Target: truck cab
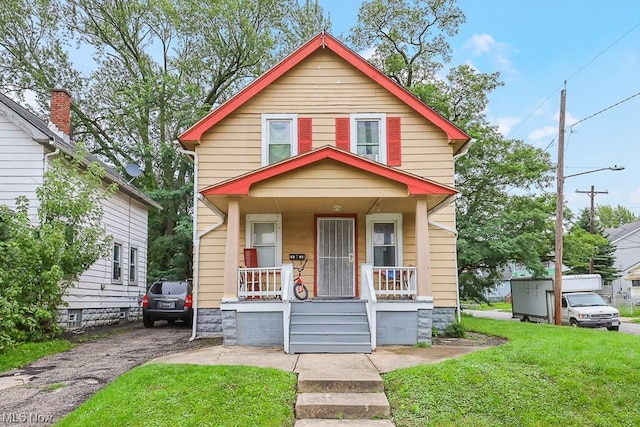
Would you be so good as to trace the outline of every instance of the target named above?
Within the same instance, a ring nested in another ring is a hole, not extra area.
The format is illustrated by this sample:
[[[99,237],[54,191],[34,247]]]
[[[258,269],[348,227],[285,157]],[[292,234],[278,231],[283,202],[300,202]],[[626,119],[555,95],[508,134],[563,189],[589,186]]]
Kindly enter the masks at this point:
[[[592,328],[605,327],[609,330],[618,331],[620,319],[618,310],[606,304],[602,297],[596,293],[592,292],[573,292],[571,293],[564,293],[562,297],[562,317],[563,323],[578,327],[587,327]]]

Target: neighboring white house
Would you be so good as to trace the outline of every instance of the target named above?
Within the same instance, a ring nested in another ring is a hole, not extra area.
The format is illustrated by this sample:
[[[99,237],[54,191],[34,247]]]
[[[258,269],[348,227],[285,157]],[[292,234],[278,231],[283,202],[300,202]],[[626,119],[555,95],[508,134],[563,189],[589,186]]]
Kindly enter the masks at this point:
[[[626,224],[614,229],[607,229],[606,232],[611,243],[616,248],[615,253],[616,260],[615,265],[621,272],[621,277],[612,282],[614,295],[619,296],[630,296],[634,298],[640,298],[640,280],[635,280],[625,279],[631,272],[640,268],[640,221]]]
[[[103,202],[105,230],[114,238],[111,256],[99,260],[89,268],[68,291],[65,300],[69,306],[60,308],[59,321],[63,327],[71,328],[118,323],[122,319],[134,320],[140,316],[139,298],[146,290],[148,208],[152,206],[161,209],[159,205],[110,169],[106,168],[105,186],[115,182],[119,187],[119,192]],[[6,96],[0,93],[0,204],[15,208],[15,197],[23,195],[30,199],[30,218],[36,219],[38,204],[36,189],[42,184],[45,170],[55,156],[74,153],[74,146],[69,137],[71,97],[65,90],[53,90],[52,94],[50,123],[48,124]]]

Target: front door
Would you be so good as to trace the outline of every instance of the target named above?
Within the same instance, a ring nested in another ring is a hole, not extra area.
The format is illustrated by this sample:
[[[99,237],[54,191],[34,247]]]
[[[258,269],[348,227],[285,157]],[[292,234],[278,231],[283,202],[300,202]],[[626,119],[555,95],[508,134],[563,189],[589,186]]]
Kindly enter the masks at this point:
[[[318,217],[317,222],[317,297],[355,297],[355,219],[340,217]]]

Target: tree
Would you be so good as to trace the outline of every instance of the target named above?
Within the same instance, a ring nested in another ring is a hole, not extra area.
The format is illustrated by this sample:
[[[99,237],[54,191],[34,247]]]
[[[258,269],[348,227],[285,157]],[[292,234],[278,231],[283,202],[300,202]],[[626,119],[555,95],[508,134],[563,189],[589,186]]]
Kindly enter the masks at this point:
[[[13,212],[5,206],[0,206],[0,297],[0,349],[17,341],[37,341],[53,338],[59,331],[56,320],[58,308],[63,305],[63,296],[67,288],[96,261],[109,253],[110,241],[102,225],[103,212],[101,202],[117,190],[115,184],[107,188],[102,188],[102,179],[105,175],[105,170],[96,163],[85,163],[83,148],[80,144],[77,157],[73,159],[57,158],[45,173],[43,185],[37,189],[38,207],[38,222],[34,225],[30,223],[28,212],[29,202],[23,195],[16,200],[16,208]]]
[[[615,262],[615,248],[609,241],[605,235],[603,227],[597,219],[595,222],[595,233],[589,234],[590,224],[590,210],[585,208],[581,210],[569,233],[567,234],[568,242],[564,245],[569,251],[568,255],[564,256],[564,262],[570,269],[570,274],[586,274],[590,272],[590,265],[593,261],[593,270],[595,274],[599,274],[604,281],[613,281],[619,277],[620,271],[614,266]]]
[[[86,140],[89,150],[123,173],[128,162],[142,165],[143,173],[132,181],[164,207],[163,211],[151,208],[149,212],[149,281],[159,277],[184,278],[191,276],[192,253],[190,223],[192,208],[192,164],[176,150],[174,142],[179,134],[285,55],[292,46],[300,44],[310,34],[318,32],[330,25],[317,2],[308,1],[301,5],[297,0],[234,0],[202,2],[197,0],[135,0],[131,1],[51,0],[7,0],[0,3],[0,84],[0,90],[23,95],[27,90],[34,91],[43,111],[47,110],[49,89],[62,86],[74,94],[73,117],[74,139]],[[80,64],[74,64],[71,58],[80,59]]]
[[[625,224],[640,221],[640,216],[633,214],[630,210],[623,206],[619,205],[614,208],[608,205],[597,205],[595,215],[603,228],[617,228]]]
[[[400,85],[409,88],[418,83],[435,81],[437,72],[450,60],[451,48],[446,38],[454,36],[465,19],[463,12],[455,4],[455,0],[373,0],[363,2],[358,13],[358,23],[352,30],[348,40],[360,51],[374,47],[375,51],[370,61]]]

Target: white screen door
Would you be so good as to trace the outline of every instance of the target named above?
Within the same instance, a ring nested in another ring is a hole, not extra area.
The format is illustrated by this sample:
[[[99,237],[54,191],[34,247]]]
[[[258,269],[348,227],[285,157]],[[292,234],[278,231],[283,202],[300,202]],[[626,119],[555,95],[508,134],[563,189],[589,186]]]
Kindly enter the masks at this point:
[[[355,254],[354,218],[317,218],[317,289],[319,297],[355,297],[355,262],[354,258]]]

